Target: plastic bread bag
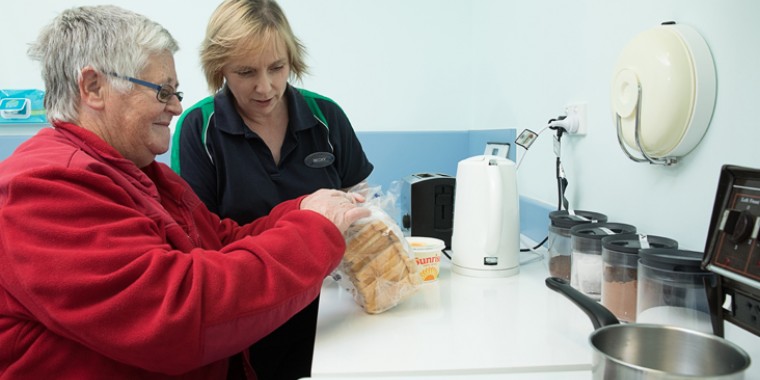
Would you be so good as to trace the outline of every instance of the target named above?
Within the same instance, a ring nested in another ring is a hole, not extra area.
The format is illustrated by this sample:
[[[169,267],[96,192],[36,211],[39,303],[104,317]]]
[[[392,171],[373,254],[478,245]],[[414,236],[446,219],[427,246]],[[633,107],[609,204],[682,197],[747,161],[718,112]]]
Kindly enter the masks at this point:
[[[399,226],[382,207],[395,203],[376,188],[364,188],[362,194],[367,200],[362,206],[370,209],[371,215],[356,221],[345,233],[347,249],[340,265],[333,274],[339,284],[351,293],[355,301],[369,314],[381,313],[394,307],[415,292],[421,283],[419,271],[412,252]]]

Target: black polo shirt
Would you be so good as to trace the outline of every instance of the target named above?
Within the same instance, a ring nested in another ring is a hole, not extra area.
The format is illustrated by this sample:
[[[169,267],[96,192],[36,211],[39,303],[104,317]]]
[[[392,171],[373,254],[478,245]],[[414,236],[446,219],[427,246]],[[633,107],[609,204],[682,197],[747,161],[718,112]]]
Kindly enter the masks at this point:
[[[269,149],[261,138],[247,127],[235,108],[233,96],[226,86],[214,96],[203,100],[186,111],[179,119],[174,149],[180,149],[172,154],[179,159],[179,167],[173,166],[192,187],[209,209],[223,217],[229,217],[243,224],[268,213],[272,208],[283,201],[307,194],[321,188],[349,188],[366,179],[374,169],[364,152],[346,115],[336,103],[324,97],[301,92],[289,85],[285,93],[289,116],[288,130],[282,146],[280,164],[276,165]],[[209,121],[205,150],[203,146],[203,118],[200,104],[211,101],[214,105],[214,112]],[[313,96],[327,123],[327,128],[317,119],[308,106],[304,96]],[[318,157],[325,156],[322,152],[333,154],[334,162],[327,166],[316,165],[307,158],[316,152]]]

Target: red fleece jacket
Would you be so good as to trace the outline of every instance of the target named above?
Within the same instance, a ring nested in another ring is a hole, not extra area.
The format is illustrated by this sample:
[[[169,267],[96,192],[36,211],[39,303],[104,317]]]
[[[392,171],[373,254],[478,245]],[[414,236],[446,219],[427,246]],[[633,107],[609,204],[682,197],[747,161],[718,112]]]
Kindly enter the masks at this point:
[[[228,357],[259,340],[316,298],[323,280],[338,264],[346,246],[336,226],[317,213],[299,209],[300,199],[277,206],[269,215],[243,227],[209,212],[184,181],[164,165],[155,162],[141,170],[92,133],[69,123],[44,129],[19,147],[13,155],[0,164],[0,378],[153,379],[176,378],[225,378]]]

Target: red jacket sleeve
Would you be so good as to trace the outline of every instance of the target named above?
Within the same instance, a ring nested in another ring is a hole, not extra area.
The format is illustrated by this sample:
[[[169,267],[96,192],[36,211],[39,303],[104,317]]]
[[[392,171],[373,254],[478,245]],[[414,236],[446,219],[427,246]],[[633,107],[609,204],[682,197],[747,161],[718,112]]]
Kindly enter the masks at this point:
[[[242,228],[227,220],[220,220],[204,209],[202,224],[215,223],[219,248],[176,249],[169,235],[180,230],[177,226],[163,225],[160,219],[137,211],[141,206],[120,186],[98,174],[83,170],[43,170],[17,176],[9,185],[0,213],[0,279],[4,288],[27,310],[29,320],[38,321],[58,336],[74,341],[115,360],[156,372],[179,374],[238,352],[267,334],[317,297],[323,280],[338,264],[345,248],[343,237],[334,225],[317,213],[298,209],[298,199],[274,209],[272,216]]]

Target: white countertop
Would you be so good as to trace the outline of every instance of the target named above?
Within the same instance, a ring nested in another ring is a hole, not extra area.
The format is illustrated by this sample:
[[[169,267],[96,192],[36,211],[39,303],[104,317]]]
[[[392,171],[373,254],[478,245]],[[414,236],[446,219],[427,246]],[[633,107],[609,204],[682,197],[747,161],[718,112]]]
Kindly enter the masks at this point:
[[[531,379],[554,378],[589,378],[592,353],[587,338],[593,330],[592,323],[582,311],[563,296],[547,288],[544,282],[549,273],[543,260],[522,265],[518,275],[497,279],[468,277],[450,272],[449,260],[443,257],[439,279],[435,282],[423,284],[415,294],[394,308],[377,315],[366,314],[354,301],[351,295],[330,278],[326,279],[322,288],[312,373],[313,378],[375,377],[379,380],[390,377],[424,379],[430,376],[447,379],[468,378],[490,379],[521,378]],[[524,263],[534,257],[530,254],[520,254]]]
[[[481,373],[473,372],[454,375],[437,374],[435,375],[407,375],[369,376],[352,374],[348,375],[321,376],[300,379],[302,380],[310,379],[321,380],[343,380],[350,379],[373,380],[470,380],[474,379],[481,380],[554,380],[558,379],[565,380],[586,380],[590,379],[592,375],[590,370],[584,370],[582,371],[540,372],[534,372],[528,373],[524,372],[512,373]]]

